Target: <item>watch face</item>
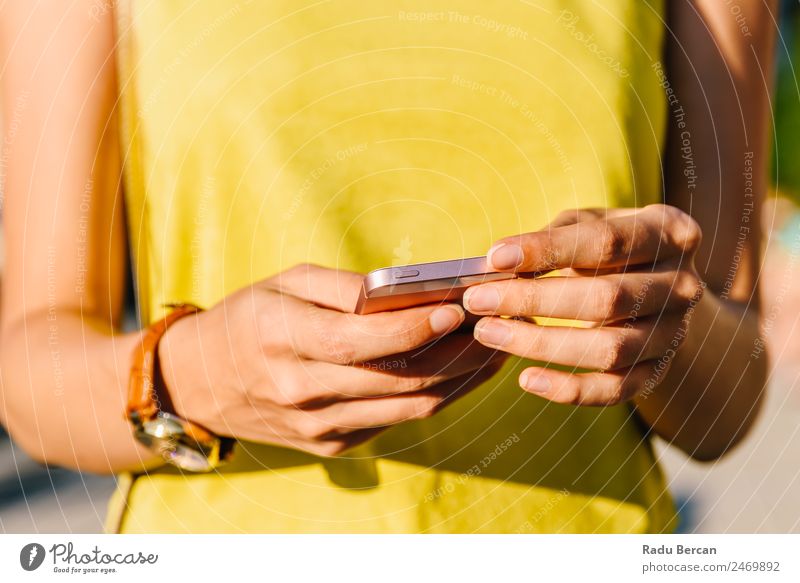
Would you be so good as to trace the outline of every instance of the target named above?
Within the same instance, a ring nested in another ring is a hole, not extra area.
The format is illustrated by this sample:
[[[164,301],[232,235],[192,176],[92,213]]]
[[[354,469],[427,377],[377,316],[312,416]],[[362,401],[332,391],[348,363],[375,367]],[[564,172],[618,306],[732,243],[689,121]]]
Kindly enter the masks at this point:
[[[153,420],[143,423],[136,433],[138,439],[153,450],[158,452],[165,460],[185,470],[197,472],[206,472],[215,468],[219,453],[219,440],[215,439],[207,443],[200,443],[188,437],[186,433],[183,420],[169,413],[159,412],[158,416]]]
[[[161,453],[165,460],[187,470],[197,472],[206,472],[212,470],[213,467],[205,455],[182,444],[166,444]]]
[[[160,412],[156,418],[143,424],[143,428],[144,432],[156,439],[166,440],[177,437],[184,434],[183,424],[181,419],[166,413]]]

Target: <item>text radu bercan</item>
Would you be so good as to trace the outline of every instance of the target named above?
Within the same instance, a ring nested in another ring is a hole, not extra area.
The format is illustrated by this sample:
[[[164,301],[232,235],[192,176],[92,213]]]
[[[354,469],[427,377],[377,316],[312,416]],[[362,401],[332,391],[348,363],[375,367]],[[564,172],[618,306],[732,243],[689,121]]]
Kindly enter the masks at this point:
[[[642,555],[716,555],[718,550],[714,547],[697,547],[687,546],[679,544],[675,545],[645,545],[642,545]]]

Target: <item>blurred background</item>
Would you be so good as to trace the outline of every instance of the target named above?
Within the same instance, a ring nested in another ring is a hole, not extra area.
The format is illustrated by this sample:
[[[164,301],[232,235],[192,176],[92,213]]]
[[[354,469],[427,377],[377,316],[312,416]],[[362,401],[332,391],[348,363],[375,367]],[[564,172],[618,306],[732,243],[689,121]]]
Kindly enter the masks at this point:
[[[800,325],[800,129],[800,87],[793,63],[800,64],[800,9],[797,0],[783,2],[781,36],[778,40],[774,121],[775,135],[772,169],[772,192],[763,213],[765,258],[761,281],[764,320],[763,327],[772,366],[768,395],[755,429],[740,446],[717,463],[699,464],[660,442],[655,448],[666,472],[681,515],[680,531],[702,533],[800,533]],[[113,477],[83,474],[37,464],[17,448],[0,426],[0,533],[72,533],[101,532],[107,501],[116,485]],[[0,243],[0,274],[2,270],[3,251]]]

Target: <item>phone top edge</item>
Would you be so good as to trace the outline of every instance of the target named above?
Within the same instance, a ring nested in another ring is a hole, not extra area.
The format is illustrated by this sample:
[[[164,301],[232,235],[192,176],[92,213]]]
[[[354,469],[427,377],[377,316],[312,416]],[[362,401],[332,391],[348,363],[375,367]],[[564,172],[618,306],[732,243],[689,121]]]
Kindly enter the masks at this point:
[[[369,272],[364,279],[363,289],[367,294],[379,288],[401,284],[409,284],[425,280],[448,279],[497,272],[489,267],[485,256],[479,256],[469,258],[387,267],[374,270]]]
[[[488,267],[486,260],[486,256],[475,256],[466,258],[450,260],[445,260],[430,262],[417,263],[378,268],[367,273],[367,277],[373,274],[394,269],[406,269],[424,267],[432,267],[434,268],[441,265],[449,265],[458,263],[465,264],[476,264],[482,262],[483,267]]]

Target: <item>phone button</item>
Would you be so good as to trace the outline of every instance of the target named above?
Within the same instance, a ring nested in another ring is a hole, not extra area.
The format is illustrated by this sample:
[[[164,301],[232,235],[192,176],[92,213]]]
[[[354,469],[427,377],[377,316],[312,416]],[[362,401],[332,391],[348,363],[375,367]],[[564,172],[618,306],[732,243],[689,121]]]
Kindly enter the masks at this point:
[[[402,270],[395,270],[394,275],[394,279],[402,279],[406,278],[415,277],[419,275],[419,271],[412,269],[406,269]]]

